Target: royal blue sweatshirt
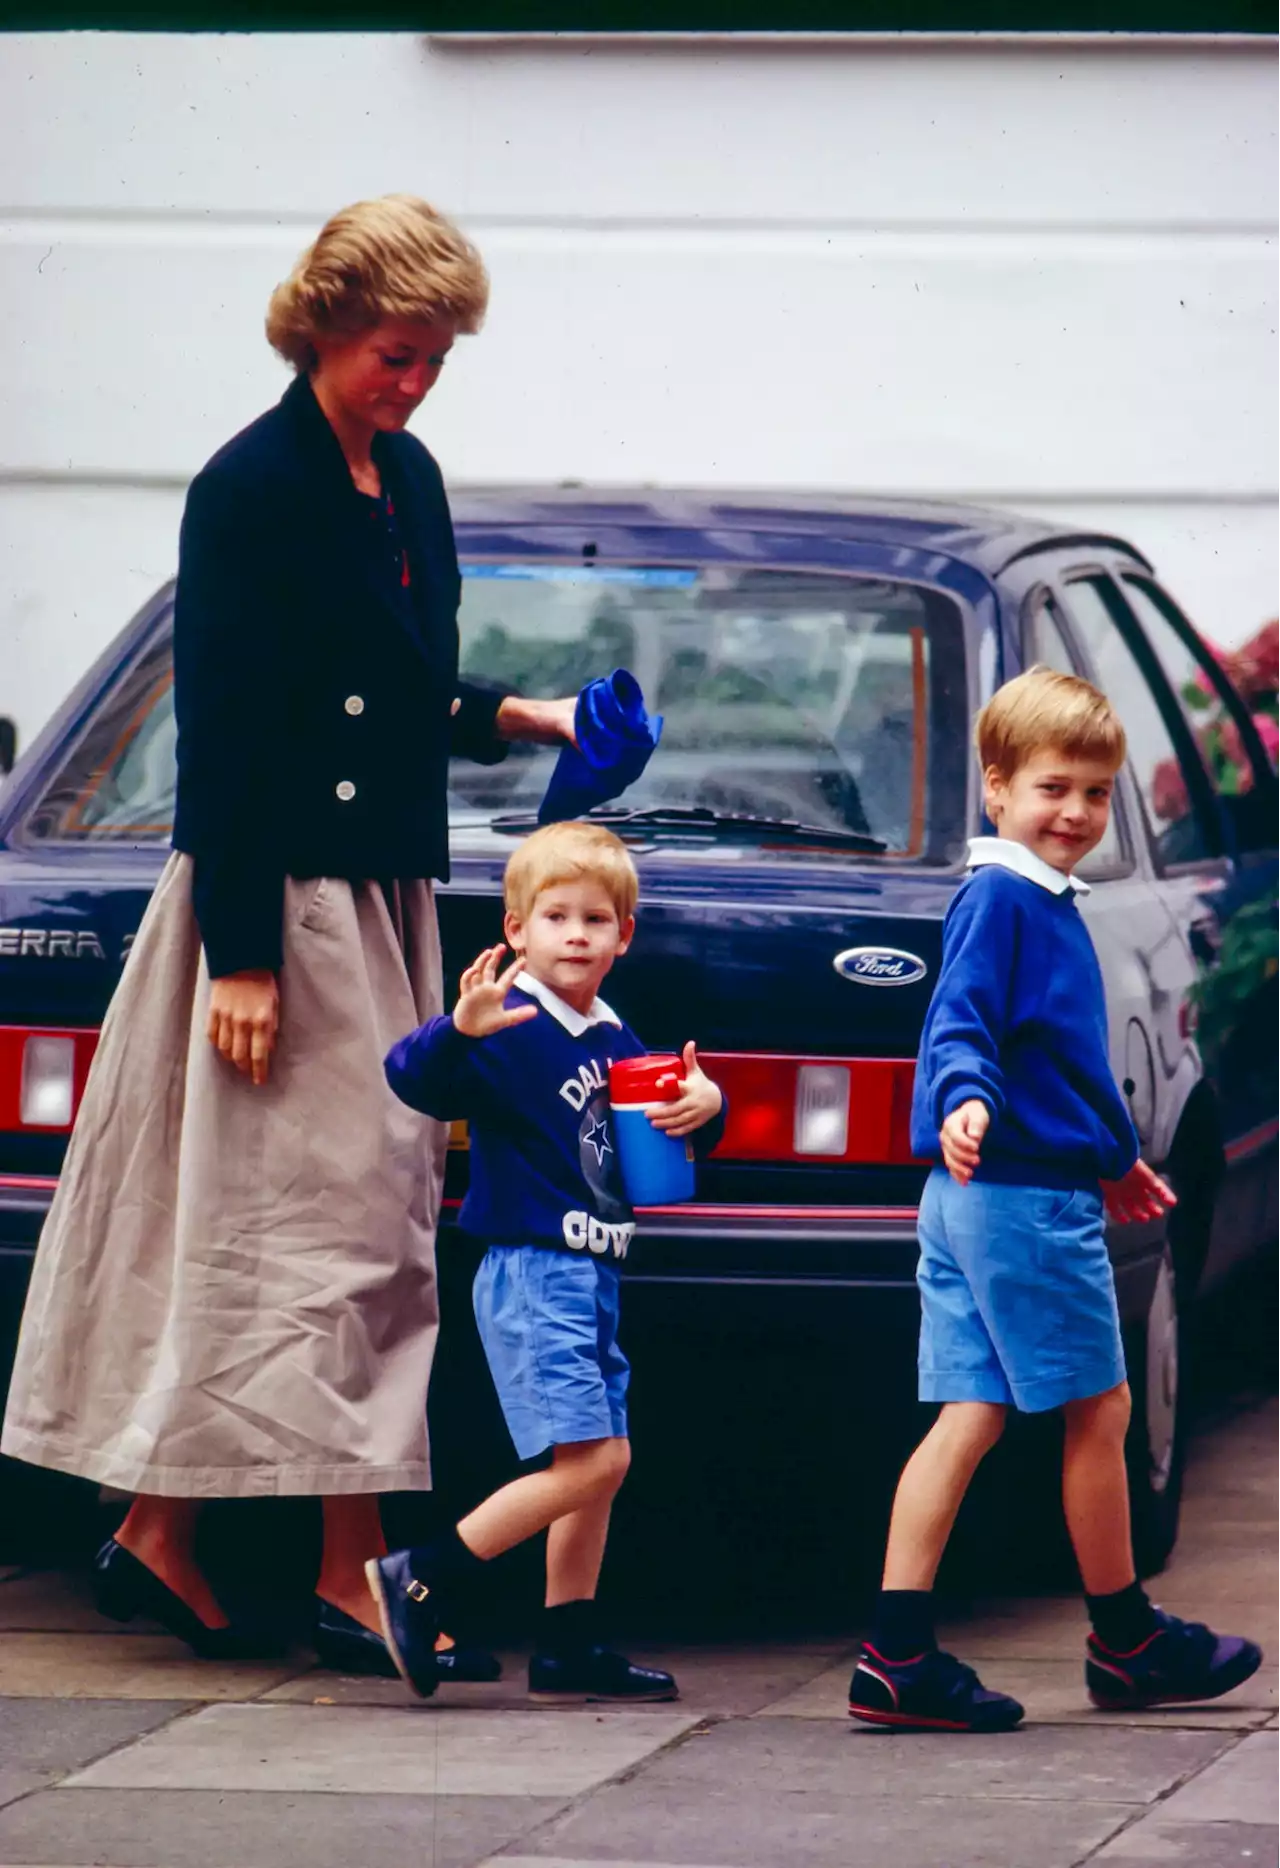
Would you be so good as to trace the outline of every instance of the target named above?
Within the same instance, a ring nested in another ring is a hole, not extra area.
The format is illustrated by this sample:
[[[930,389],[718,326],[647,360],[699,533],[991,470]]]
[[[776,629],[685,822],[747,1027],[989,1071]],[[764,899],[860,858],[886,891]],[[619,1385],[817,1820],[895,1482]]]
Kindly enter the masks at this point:
[[[647,1054],[636,1035],[598,998],[588,1016],[577,1013],[549,989],[523,972],[505,1001],[509,1007],[536,1005],[538,1016],[478,1040],[462,1035],[448,1016],[434,1018],[394,1046],[384,1063],[390,1088],[408,1105],[440,1120],[467,1119],[470,1139],[470,1184],[459,1218],[460,1226],[487,1244],[531,1245],[622,1260],[634,1232],[634,1216],[624,1190],[612,1125],[607,1081],[610,1062]],[[697,1156],[708,1154],[724,1132],[724,1109],[691,1138]]]
[[[992,1113],[974,1179],[1065,1190],[1096,1188],[1099,1181],[1120,1179],[1138,1159],[1138,1138],[1110,1067],[1104,987],[1092,941],[1075,902],[1080,885],[1059,874],[1020,845],[975,838],[971,861],[979,865],[954,898],[944,926],[942,963],[920,1045],[911,1118],[912,1150],[923,1159],[941,1160],[939,1130],[945,1118],[970,1098],[983,1100]]]

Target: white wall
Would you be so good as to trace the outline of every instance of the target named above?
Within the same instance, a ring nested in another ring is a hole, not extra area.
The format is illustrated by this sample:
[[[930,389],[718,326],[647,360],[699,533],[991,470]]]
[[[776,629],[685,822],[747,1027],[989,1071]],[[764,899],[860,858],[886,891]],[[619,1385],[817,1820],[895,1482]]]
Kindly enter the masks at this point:
[[[0,708],[32,733],[86,662],[172,565],[182,484],[219,443],[279,394],[286,377],[260,336],[267,295],[329,211],[347,200],[399,188],[426,194],[461,219],[486,253],[495,289],[485,333],[461,347],[417,424],[454,481],[531,479],[831,488],[990,500],[1132,534],[1211,636],[1238,641],[1276,608],[1275,46],[1129,43],[751,45],[731,42],[467,46],[403,35],[204,37],[88,34],[0,38],[0,294],[10,339],[0,350]]]

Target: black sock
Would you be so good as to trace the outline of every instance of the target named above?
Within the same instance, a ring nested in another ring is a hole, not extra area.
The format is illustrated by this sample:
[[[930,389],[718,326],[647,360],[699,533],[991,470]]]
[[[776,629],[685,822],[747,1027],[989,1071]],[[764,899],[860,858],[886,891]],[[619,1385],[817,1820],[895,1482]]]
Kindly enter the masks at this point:
[[[869,1643],[884,1660],[907,1661],[937,1646],[933,1623],[933,1599],[931,1591],[882,1590],[878,1598]]]
[[[485,1567],[485,1563],[463,1542],[455,1526],[449,1528],[428,1544],[411,1548],[408,1554],[414,1574],[430,1588],[444,1592],[459,1586],[464,1587],[476,1578]]]
[[[563,1659],[582,1654],[596,1644],[597,1622],[595,1601],[588,1599],[578,1599],[543,1609],[538,1651],[552,1658]]]
[[[1158,1626],[1152,1604],[1139,1582],[1135,1580],[1121,1590],[1101,1596],[1086,1596],[1087,1611],[1094,1631],[1104,1646],[1116,1653],[1131,1652],[1150,1636]]]

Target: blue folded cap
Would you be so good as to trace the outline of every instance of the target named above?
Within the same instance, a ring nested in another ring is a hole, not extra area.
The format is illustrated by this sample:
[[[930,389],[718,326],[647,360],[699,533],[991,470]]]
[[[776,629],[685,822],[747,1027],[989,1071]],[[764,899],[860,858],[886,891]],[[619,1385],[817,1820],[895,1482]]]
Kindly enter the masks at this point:
[[[616,669],[610,676],[593,679],[579,694],[575,716],[576,746],[563,747],[538,812],[538,822],[545,823],[574,818],[614,798],[639,778],[660,739],[663,716],[647,714],[639,684],[626,669]]]

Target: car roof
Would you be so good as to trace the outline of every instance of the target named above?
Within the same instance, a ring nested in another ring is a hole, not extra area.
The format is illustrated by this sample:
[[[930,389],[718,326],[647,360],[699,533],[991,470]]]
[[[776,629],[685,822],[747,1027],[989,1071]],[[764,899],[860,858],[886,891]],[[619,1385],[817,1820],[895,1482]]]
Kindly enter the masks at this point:
[[[658,527],[702,532],[734,530],[818,534],[837,542],[870,542],[942,552],[967,561],[993,576],[1017,558],[1064,547],[1093,546],[1116,550],[1151,568],[1146,558],[1128,541],[1118,535],[1066,527],[996,508],[941,501],[881,498],[817,491],[767,491],[594,486],[569,482],[553,486],[506,485],[450,487],[450,503],[457,525],[560,526],[582,523],[633,528]]]

